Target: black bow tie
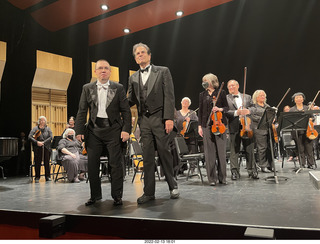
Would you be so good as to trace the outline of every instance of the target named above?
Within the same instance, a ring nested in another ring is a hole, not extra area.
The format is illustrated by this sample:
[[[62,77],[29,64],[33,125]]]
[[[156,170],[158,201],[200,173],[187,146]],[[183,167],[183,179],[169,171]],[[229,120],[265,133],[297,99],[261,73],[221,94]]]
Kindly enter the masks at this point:
[[[238,98],[240,96],[236,95],[233,95],[234,98]]]
[[[140,69],[140,71],[142,74],[145,70],[147,73],[150,67],[149,65],[148,67],[147,67],[144,69]]]

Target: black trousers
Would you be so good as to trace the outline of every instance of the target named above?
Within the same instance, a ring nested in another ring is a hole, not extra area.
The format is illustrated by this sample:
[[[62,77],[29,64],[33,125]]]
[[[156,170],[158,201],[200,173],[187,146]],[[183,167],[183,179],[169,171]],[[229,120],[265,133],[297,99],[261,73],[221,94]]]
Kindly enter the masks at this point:
[[[50,154],[51,152],[45,147],[34,146],[33,151],[34,149],[34,153],[35,171],[35,178],[38,179],[40,178],[41,164],[43,158],[45,170],[45,177],[48,178],[50,177],[50,165],[49,167]],[[44,156],[43,154],[44,152]]]
[[[118,198],[122,198],[123,192],[123,178],[122,153],[121,146],[120,142],[121,128],[119,124],[115,124],[111,126],[104,126],[98,127],[97,125],[93,126],[89,125],[87,138],[86,140],[86,144],[88,156],[88,173],[90,188],[91,199],[95,200],[96,199],[102,198],[101,181],[99,174],[100,172],[100,157],[103,151],[106,149],[108,153],[108,163],[110,168],[111,190],[111,195],[113,199]]]
[[[148,196],[153,196],[155,193],[155,150],[157,150],[158,154],[165,177],[169,187],[170,191],[178,188],[177,183],[174,177],[173,163],[173,159],[172,155],[170,151],[170,144],[171,137],[165,131],[165,125],[162,118],[154,116],[146,117],[148,116],[142,116],[140,123],[141,137],[140,141],[142,144],[143,151],[144,177],[144,194]]]

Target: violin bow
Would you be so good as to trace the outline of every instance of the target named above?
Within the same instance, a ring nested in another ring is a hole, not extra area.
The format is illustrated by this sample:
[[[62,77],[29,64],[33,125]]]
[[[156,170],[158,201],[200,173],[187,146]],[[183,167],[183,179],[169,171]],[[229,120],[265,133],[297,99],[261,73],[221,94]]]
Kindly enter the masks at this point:
[[[244,107],[244,99],[245,95],[246,83],[247,71],[247,67],[244,67],[244,86],[243,91],[242,106],[242,110]]]
[[[280,101],[276,107],[278,109],[280,105],[291,89],[292,88],[288,88],[288,89]]]
[[[312,106],[317,98],[320,92],[320,90],[318,90],[318,91],[312,102],[309,106],[308,110],[310,110]]]

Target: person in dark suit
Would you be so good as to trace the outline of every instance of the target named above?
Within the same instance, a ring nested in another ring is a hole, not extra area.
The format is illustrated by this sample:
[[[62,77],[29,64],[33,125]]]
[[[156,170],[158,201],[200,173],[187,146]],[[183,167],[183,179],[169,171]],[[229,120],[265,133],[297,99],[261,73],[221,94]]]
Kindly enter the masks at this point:
[[[227,98],[229,109],[227,113],[229,133],[230,137],[230,158],[231,180],[237,180],[240,176],[240,172],[238,160],[241,145],[241,141],[245,152],[246,158],[246,165],[248,174],[250,178],[255,179],[259,179],[255,161],[254,152],[254,146],[253,131],[251,139],[250,137],[245,138],[240,136],[240,132],[242,128],[240,121],[240,116],[245,115],[249,115],[250,112],[248,108],[252,105],[251,96],[246,94],[241,94],[239,91],[239,83],[235,80],[228,80],[227,86],[229,93],[227,96]]]
[[[223,90],[221,90],[220,96],[217,98],[219,91],[219,84],[218,77],[211,73],[204,75],[202,81],[202,85],[205,90],[199,94],[199,112],[198,117],[199,121],[198,130],[199,135],[203,138],[204,150],[206,166],[207,175],[210,186],[215,186],[218,180],[220,184],[226,185],[227,183],[226,179],[227,175],[226,170],[226,140],[227,140],[225,132],[221,133],[220,132],[212,133],[212,126],[213,122],[211,118],[211,111],[214,113],[221,112],[222,116],[221,121],[226,128],[227,122],[226,113],[229,109],[226,97],[226,92]],[[214,103],[212,102],[217,99],[218,100]]]
[[[114,200],[114,205],[122,205],[123,185],[123,167],[121,161],[122,155],[121,142],[128,141],[131,130],[131,114],[129,105],[124,88],[121,84],[109,80],[111,73],[111,68],[109,63],[105,60],[98,60],[95,67],[95,71],[98,81],[84,85],[80,99],[78,112],[76,118],[75,128],[77,135],[77,139],[81,141],[85,139],[88,158],[88,175],[90,183],[90,188],[91,196],[85,206],[94,204],[97,201],[102,199],[101,186],[101,180],[99,176],[100,160],[100,156],[105,148],[108,152],[108,161],[111,168],[111,195]],[[88,109],[90,116],[87,123],[87,115]]]
[[[168,67],[151,65],[151,52],[149,47],[141,42],[133,46],[133,55],[137,64],[140,66],[140,70],[136,72],[129,78],[128,95],[130,106],[137,105],[139,117],[138,123],[140,127],[141,135],[140,141],[143,147],[144,181],[144,194],[136,200],[139,205],[155,199],[155,150],[157,150],[165,177],[168,184],[171,198],[178,198],[180,194],[178,190],[177,182],[174,178],[173,163],[173,158],[170,152],[170,142],[172,138],[170,135],[174,126],[175,101],[174,92],[174,88],[172,78]]]

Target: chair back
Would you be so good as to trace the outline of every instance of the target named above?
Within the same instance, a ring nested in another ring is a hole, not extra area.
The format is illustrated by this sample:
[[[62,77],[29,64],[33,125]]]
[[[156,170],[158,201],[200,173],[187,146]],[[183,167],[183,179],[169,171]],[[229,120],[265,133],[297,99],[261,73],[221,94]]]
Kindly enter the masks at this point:
[[[131,144],[132,142],[132,145],[133,151],[135,155],[142,155],[142,149],[140,145],[137,141],[132,140]]]
[[[189,154],[189,150],[184,138],[182,137],[175,137],[174,140],[177,151],[179,156],[180,156],[184,155]]]
[[[284,148],[291,147],[295,147],[295,143],[293,139],[292,140],[291,132],[283,132],[282,135],[282,139]]]

